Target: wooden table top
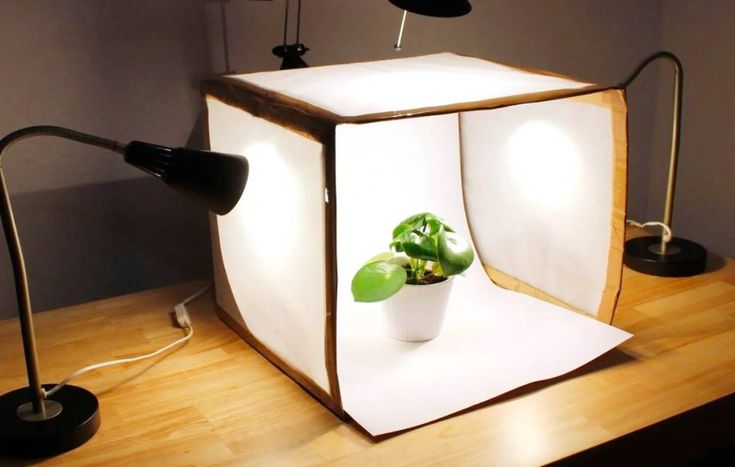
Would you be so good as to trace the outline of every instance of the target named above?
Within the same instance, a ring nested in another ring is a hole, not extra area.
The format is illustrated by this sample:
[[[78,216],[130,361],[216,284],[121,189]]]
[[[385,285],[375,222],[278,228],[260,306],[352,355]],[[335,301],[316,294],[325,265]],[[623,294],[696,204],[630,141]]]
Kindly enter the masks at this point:
[[[522,388],[472,411],[375,443],[330,412],[248,346],[216,317],[213,300],[209,293],[189,306],[196,334],[185,346],[158,359],[97,370],[74,381],[100,397],[102,426],[92,440],[76,450],[42,462],[57,465],[252,465],[290,465],[325,464],[350,465],[496,465],[543,464],[595,446],[735,392],[735,261],[714,256],[706,273],[692,278],[663,278],[646,276],[625,268],[622,293],[613,324],[634,334],[632,339],[581,369],[563,377]],[[82,365],[149,352],[181,336],[183,332],[171,324],[171,307],[208,283],[197,281],[46,312],[35,316],[43,382],[55,382]],[[0,394],[26,384],[17,318],[0,322]],[[15,462],[1,458],[0,464]]]

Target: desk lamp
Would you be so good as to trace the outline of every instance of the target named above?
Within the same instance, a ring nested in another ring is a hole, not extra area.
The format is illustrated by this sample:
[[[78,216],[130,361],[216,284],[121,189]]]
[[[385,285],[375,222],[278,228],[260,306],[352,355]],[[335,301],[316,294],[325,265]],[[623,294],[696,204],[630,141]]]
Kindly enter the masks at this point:
[[[661,236],[647,236],[635,238],[625,242],[624,251],[624,263],[630,268],[643,273],[658,276],[679,277],[695,275],[705,271],[707,252],[705,248],[692,241],[672,236],[671,230],[681,126],[681,112],[683,88],[683,67],[677,56],[667,51],[659,51],[644,59],[627,79],[619,85],[626,89],[648,65],[658,59],[665,59],[671,62],[675,71],[674,85],[672,130],[669,167],[663,222],[648,222],[642,225],[632,221],[628,222],[638,226],[658,225],[662,227]]]
[[[49,126],[36,126],[17,130],[0,140],[0,181],[2,202],[0,213],[13,267],[28,382],[28,387],[17,389],[0,396],[0,450],[2,454],[23,457],[42,457],[62,453],[80,446],[95,434],[100,424],[99,406],[96,396],[81,387],[65,385],[49,398],[45,391],[54,385],[41,385],[26,268],[2,168],[3,151],[14,143],[37,136],[53,136],[103,148],[123,154],[125,161],[160,179],[175,189],[202,203],[215,213],[224,215],[234,207],[242,194],[248,175],[248,162],[244,157],[180,148],[176,149],[135,141],[125,144],[59,127]]]
[[[404,10],[398,37],[397,41],[393,48],[397,51],[400,51],[402,47],[402,39],[407,13],[410,12],[425,16],[442,17],[446,18],[463,16],[471,12],[472,7],[468,0],[389,0],[391,4]]]

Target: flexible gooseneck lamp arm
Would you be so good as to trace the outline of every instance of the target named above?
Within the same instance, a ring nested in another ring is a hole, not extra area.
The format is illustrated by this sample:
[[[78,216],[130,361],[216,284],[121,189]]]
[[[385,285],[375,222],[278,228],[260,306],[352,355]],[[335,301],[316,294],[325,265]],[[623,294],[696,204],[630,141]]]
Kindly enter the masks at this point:
[[[671,132],[670,159],[667,183],[663,222],[667,226],[671,228],[676,180],[681,128],[680,126],[681,118],[681,108],[683,89],[683,82],[684,76],[682,64],[676,55],[667,51],[659,51],[644,59],[627,79],[620,83],[619,87],[623,88],[627,88],[650,63],[659,59],[666,59],[672,63],[674,70],[673,112]],[[661,236],[660,250],[662,254],[666,254],[667,244],[669,239],[664,230]]]
[[[665,203],[662,222],[648,222],[642,224],[629,220],[628,222],[636,226],[658,225],[663,229],[660,237],[648,236],[634,238],[625,242],[624,261],[627,266],[640,272],[660,276],[678,277],[699,274],[706,268],[707,250],[697,243],[672,235],[671,229],[677,173],[681,129],[683,85],[684,74],[681,62],[677,56],[667,51],[659,51],[647,57],[640,63],[629,77],[617,86],[622,89],[626,89],[651,62],[660,59],[666,59],[673,65],[674,77],[670,156]]]
[[[2,169],[4,151],[10,146],[22,140],[37,136],[54,136],[123,153],[126,146],[118,142],[54,126],[36,126],[15,131],[0,140],[0,184],[2,201],[0,212],[5,235],[13,268],[16,293],[19,306],[19,317],[23,341],[24,353],[29,385],[32,391],[32,399],[33,413],[39,414],[41,418],[45,417],[44,393],[40,381],[35,335],[33,325],[32,311],[25,263],[12,208],[10,203],[8,189]]]
[[[0,454],[24,457],[39,457],[57,454],[80,446],[94,435],[100,424],[99,403],[92,393],[83,388],[62,383],[47,392],[41,383],[26,267],[2,166],[3,156],[8,147],[20,141],[38,136],[58,137],[109,150],[122,154],[126,162],[154,176],[173,188],[198,201],[216,214],[224,215],[234,208],[241,197],[249,172],[247,160],[240,156],[181,148],[172,148],[136,141],[127,144],[55,126],[36,126],[15,131],[0,140],[0,213],[13,269],[28,382],[28,386],[0,395]]]

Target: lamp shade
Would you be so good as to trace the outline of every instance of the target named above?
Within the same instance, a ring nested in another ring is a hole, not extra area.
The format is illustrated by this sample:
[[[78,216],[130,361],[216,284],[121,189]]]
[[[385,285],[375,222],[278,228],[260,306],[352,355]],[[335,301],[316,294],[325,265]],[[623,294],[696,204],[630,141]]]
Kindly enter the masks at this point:
[[[285,44],[276,46],[272,49],[272,53],[278,57],[283,59],[280,69],[282,70],[308,67],[308,64],[301,57],[310,49],[301,43],[287,45]]]
[[[413,13],[427,16],[440,17],[456,17],[463,16],[471,12],[472,6],[468,0],[388,0],[395,6]]]
[[[126,146],[124,153],[125,161],[161,179],[173,188],[202,203],[210,210],[220,215],[227,214],[238,202],[246,184],[249,170],[248,161],[243,157],[234,155],[180,148],[176,149],[138,141],[133,141]]]

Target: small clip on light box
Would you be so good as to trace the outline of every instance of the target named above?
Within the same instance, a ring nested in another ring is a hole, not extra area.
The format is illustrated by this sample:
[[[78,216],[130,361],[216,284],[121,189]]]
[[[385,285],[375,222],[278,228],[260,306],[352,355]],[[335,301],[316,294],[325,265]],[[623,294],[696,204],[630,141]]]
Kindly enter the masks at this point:
[[[484,60],[444,53],[421,57],[230,76],[203,83],[211,149],[246,156],[251,165],[248,193],[228,215],[212,218],[216,295],[221,318],[260,352],[339,416],[350,418],[375,437],[418,426],[458,412],[523,385],[567,373],[620,344],[631,335],[609,326],[620,288],[624,232],[627,142],[626,101],[622,90],[543,72],[516,68]],[[354,303],[350,289],[352,275],[376,252],[388,250],[390,230],[404,218],[419,212],[435,212],[473,244],[478,260],[454,282],[441,335],[426,343],[406,343],[383,334],[376,304]]]

